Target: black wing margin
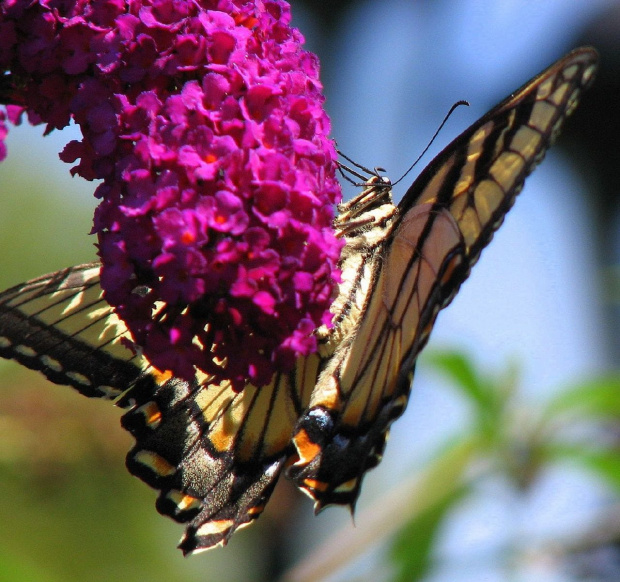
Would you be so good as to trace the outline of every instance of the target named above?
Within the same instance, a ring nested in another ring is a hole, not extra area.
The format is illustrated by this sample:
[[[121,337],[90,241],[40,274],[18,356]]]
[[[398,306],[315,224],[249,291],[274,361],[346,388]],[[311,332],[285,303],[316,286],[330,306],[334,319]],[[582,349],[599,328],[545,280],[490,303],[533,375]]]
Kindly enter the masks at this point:
[[[102,297],[103,293],[99,284],[100,264],[94,263],[70,268],[38,278],[12,288],[0,294],[0,357],[14,359],[26,367],[42,372],[51,382],[72,386],[85,396],[116,400],[144,376],[145,361],[130,350],[122,340],[129,335],[125,327]]]
[[[520,88],[491,110],[447,146],[424,170],[411,186],[399,204],[399,212],[404,216],[414,206],[428,203],[433,204],[436,210],[447,209],[454,217],[462,233],[470,268],[476,262],[482,249],[488,244],[521,190],[526,178],[544,157],[546,151],[553,143],[568,116],[573,113],[584,91],[588,89],[594,80],[598,64],[598,52],[590,47],[581,47],[569,53]]]

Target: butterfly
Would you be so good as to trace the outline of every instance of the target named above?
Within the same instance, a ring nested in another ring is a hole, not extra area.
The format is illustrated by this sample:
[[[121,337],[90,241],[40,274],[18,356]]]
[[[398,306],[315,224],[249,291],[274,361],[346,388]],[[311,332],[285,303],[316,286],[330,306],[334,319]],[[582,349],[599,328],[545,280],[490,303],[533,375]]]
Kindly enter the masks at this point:
[[[154,368],[145,356],[128,347],[129,331],[103,298],[97,263],[69,268],[13,287],[0,295],[0,355],[44,373],[53,382],[70,385],[86,396],[107,399],[125,411],[120,423],[136,440],[125,461],[130,472],[158,490],[157,511],[187,526],[179,547],[187,554],[227,543],[234,531],[260,516],[282,472],[314,500],[316,512],[329,504],[355,506],[364,474],[380,462],[391,423],[405,411],[417,356],[426,343],[439,310],[449,304],[512,205],[527,176],[541,159],[595,76],[598,59],[595,49],[585,47],[572,51],[501,102],[447,146],[419,175],[397,206],[393,204],[389,179],[370,175],[358,197],[341,205],[333,227],[345,242],[340,261],[342,280],[332,308],[334,326],[318,328],[319,352],[299,359],[293,372],[275,374],[269,385],[234,391],[226,380],[216,385],[198,371],[190,382]]]

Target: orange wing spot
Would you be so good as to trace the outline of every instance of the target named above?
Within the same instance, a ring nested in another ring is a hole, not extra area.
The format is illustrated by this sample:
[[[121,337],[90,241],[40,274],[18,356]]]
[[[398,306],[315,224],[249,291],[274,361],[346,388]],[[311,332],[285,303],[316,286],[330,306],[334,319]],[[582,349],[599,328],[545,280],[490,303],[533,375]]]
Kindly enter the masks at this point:
[[[220,453],[222,453],[231,450],[234,444],[235,433],[231,432],[235,428],[230,426],[225,426],[226,423],[221,423],[221,422],[216,425],[212,425],[209,439],[213,447]]]
[[[166,477],[172,475],[176,472],[176,468],[162,457],[154,452],[145,450],[140,450],[134,456],[135,460],[152,471],[157,475],[161,477]]]
[[[161,371],[155,368],[153,370],[153,376],[159,386],[164,384],[173,377],[173,373],[169,370]]]
[[[328,489],[328,484],[324,482],[314,479],[304,479],[303,482],[304,486],[311,490],[323,492]]]
[[[321,453],[321,447],[312,441],[306,431],[302,429],[293,438],[293,442],[297,450],[299,457],[298,465],[304,465],[308,463],[318,455]]]
[[[177,507],[182,510],[185,510],[201,506],[200,505],[200,500],[188,495],[186,495],[177,503]]]
[[[144,415],[145,421],[149,428],[154,429],[158,427],[161,422],[162,414],[160,410],[155,402],[152,401],[145,404],[139,408],[140,412]]]
[[[187,511],[188,509],[199,508],[201,504],[199,499],[189,495],[177,490],[172,490],[166,495],[177,507],[181,511]]]
[[[264,503],[260,505],[256,506],[249,509],[247,511],[248,516],[253,516],[258,515],[262,513],[264,509]]]
[[[149,415],[147,419],[147,422],[151,425],[157,425],[161,422],[162,416],[161,412],[158,410],[153,412],[153,414]]]

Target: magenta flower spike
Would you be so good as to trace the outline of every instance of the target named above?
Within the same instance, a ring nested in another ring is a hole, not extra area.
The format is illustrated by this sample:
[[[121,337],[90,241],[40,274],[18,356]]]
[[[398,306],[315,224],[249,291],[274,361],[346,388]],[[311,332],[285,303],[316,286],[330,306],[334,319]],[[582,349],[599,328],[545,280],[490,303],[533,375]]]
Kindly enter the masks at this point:
[[[240,390],[247,381],[260,385],[269,382],[276,371],[290,371],[296,358],[316,351],[315,329],[329,319],[328,310],[339,275],[337,267],[341,244],[332,230],[333,206],[340,198],[334,145],[328,138],[330,123],[324,111],[316,57],[303,49],[304,37],[290,25],[290,7],[283,0],[178,2],[173,0],[26,1],[14,0],[0,4],[0,68],[6,73],[0,87],[0,99],[11,106],[0,115],[0,142],[6,133],[6,120],[16,122],[23,112],[32,123],[47,123],[46,133],[74,121],[81,127],[83,140],[69,143],[61,154],[62,160],[75,164],[71,172],[90,180],[101,179],[95,193],[101,201],[93,220],[102,266],[101,282],[107,299],[132,332],[135,344],[157,368],[187,379],[193,378],[197,369]]]

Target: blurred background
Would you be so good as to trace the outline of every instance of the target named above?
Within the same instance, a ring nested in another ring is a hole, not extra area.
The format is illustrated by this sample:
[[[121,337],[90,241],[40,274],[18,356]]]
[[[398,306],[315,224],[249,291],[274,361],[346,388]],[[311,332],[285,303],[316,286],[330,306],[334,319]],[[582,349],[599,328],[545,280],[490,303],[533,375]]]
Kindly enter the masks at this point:
[[[330,508],[314,518],[311,503],[287,482],[280,484],[260,521],[235,535],[227,547],[186,559],[174,547],[183,529],[155,512],[155,493],[126,472],[123,461],[132,439],[119,428],[120,412],[103,402],[90,401],[10,362],[0,361],[0,579],[53,582],[123,580],[179,581],[366,580],[601,582],[620,580],[620,350],[620,107],[620,5],[617,1],[439,0],[325,1],[292,0],[293,22],[305,35],[308,49],[319,54],[333,134],[341,150],[364,166],[385,168],[392,181],[400,177],[425,147],[453,103],[465,98],[472,106],[457,109],[417,169],[396,188],[396,201],[434,154],[505,96],[572,48],[589,43],[602,53],[599,75],[554,148],[531,177],[499,232],[453,303],[441,315],[418,367],[408,411],[394,426],[383,462],[366,476],[354,522],[344,508]],[[75,134],[69,130],[42,138],[42,129],[22,126],[10,129],[7,160],[0,165],[0,285],[2,289],[38,275],[95,258],[91,229],[94,185],[71,177],[57,154]]]

